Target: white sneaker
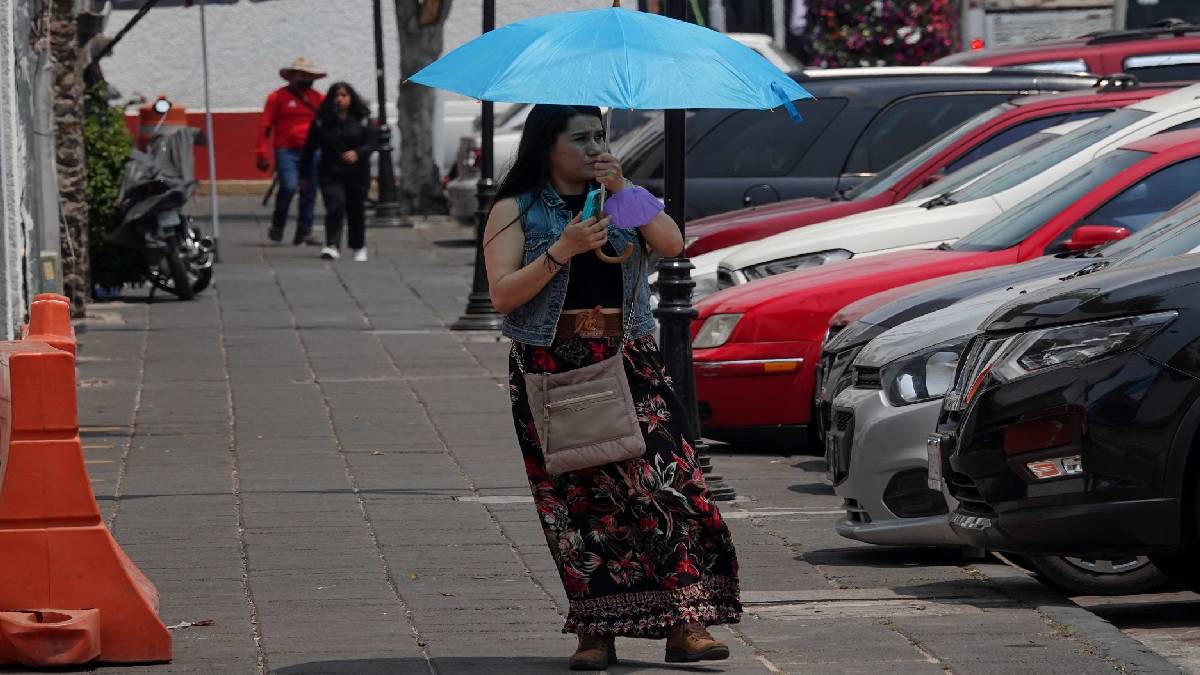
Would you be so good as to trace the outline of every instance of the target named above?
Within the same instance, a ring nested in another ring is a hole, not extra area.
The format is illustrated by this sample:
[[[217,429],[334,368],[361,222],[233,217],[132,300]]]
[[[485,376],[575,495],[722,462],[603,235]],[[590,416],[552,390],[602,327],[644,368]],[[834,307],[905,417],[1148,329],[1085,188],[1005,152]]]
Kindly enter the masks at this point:
[[[363,248],[358,249],[354,250],[353,259],[356,262],[366,262],[368,259],[367,249]]]
[[[327,246],[321,250],[320,255],[321,259],[336,260],[341,256],[339,252],[335,247]]]

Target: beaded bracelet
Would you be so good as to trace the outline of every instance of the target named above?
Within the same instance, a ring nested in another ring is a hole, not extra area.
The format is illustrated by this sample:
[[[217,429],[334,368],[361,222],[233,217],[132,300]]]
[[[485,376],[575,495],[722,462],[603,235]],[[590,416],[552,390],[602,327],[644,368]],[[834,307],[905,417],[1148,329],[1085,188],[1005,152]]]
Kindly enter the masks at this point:
[[[554,264],[560,269],[566,266],[564,263],[556,259],[547,249],[544,254],[548,261]]]

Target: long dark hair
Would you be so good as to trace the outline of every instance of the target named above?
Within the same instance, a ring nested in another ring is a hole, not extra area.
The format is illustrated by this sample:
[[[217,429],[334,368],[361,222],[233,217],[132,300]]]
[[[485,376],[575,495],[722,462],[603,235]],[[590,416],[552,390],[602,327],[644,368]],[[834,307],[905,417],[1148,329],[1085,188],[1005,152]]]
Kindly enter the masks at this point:
[[[538,194],[550,181],[549,154],[559,135],[566,130],[570,119],[577,116],[590,116],[603,120],[602,113],[599,107],[549,104],[537,104],[532,109],[526,119],[515,159],[511,167],[501,180],[494,197],[493,204],[503,199],[529,193]],[[525,213],[520,213],[516,219],[494,234],[485,245],[510,226],[522,219]]]
[[[334,99],[339,90],[344,90],[349,94],[351,101],[348,113],[351,117],[361,120],[367,119],[371,116],[369,108],[358,93],[348,82],[339,81],[330,85],[325,97],[318,110],[317,115],[326,122],[336,122],[338,114]]]

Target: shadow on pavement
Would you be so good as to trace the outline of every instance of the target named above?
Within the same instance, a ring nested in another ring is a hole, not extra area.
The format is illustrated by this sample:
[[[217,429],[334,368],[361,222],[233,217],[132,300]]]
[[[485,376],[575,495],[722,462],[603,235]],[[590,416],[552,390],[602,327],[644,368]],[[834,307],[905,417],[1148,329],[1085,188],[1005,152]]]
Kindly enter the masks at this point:
[[[856,567],[891,568],[938,566],[961,566],[970,562],[958,549],[929,547],[911,548],[901,547],[865,546],[815,550],[795,559],[819,565],[834,565]]]
[[[566,669],[566,657],[463,657],[441,658],[435,657],[433,661],[437,668],[437,672],[447,675],[453,674],[538,673],[563,673]],[[432,670],[426,660],[415,658],[381,658],[377,659],[331,660],[298,664],[268,671],[273,674],[283,675],[350,674],[388,674],[428,673]],[[634,673],[645,670],[670,671],[684,673],[721,673],[726,671],[719,667],[680,665],[623,660],[604,671],[611,673]]]
[[[811,459],[809,460],[804,460],[792,465],[793,468],[816,473],[824,473],[826,469],[826,463],[824,459]]]
[[[1193,625],[1200,614],[1200,599],[1189,593],[1179,593],[1172,595],[1132,596],[1129,602],[1113,602],[1102,604],[1089,605],[1088,609],[1100,617],[1122,628],[1157,628],[1187,626]]]
[[[812,483],[796,484],[788,487],[789,491],[801,494],[836,496],[833,487],[823,482]]]

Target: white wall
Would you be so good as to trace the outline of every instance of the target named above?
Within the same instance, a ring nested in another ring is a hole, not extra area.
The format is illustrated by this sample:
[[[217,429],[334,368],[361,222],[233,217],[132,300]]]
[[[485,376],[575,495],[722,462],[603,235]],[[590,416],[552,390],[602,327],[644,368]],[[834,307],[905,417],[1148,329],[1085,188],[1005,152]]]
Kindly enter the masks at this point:
[[[24,319],[31,292],[33,263],[36,256],[32,242],[33,222],[28,206],[31,196],[28,189],[32,180],[27,133],[30,120],[21,114],[29,108],[21,105],[18,83],[18,69],[27,65],[31,52],[28,42],[18,39],[18,34],[24,35],[12,4],[0,2],[0,339],[13,339],[19,325]]]
[[[207,16],[213,109],[260,108],[267,93],[282,83],[276,71],[299,55],[306,55],[329,73],[330,79],[347,79],[371,101],[375,96],[371,0],[277,0],[273,2],[243,2],[207,6]],[[137,93],[152,97],[163,92],[193,110],[203,107],[200,60],[199,8],[165,7],[151,10],[103,64],[106,79],[115,84],[127,100]],[[544,13],[610,6],[608,0],[497,0],[497,26]],[[454,0],[445,29],[447,51],[480,34],[482,20],[482,0]],[[398,71],[398,47],[394,15],[394,0],[384,0],[385,62],[389,83],[388,98],[394,100]],[[113,35],[134,15],[133,11],[112,11],[106,33]]]

